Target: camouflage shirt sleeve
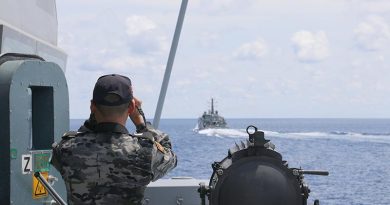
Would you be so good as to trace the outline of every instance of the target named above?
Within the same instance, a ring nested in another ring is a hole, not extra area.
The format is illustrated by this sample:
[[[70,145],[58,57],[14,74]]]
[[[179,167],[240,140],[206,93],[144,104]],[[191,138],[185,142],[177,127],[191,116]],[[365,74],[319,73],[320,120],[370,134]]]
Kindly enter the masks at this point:
[[[52,155],[50,163],[60,172],[61,170],[61,164],[62,164],[60,160],[60,154],[58,152],[58,145],[57,143],[53,143],[52,148],[53,148],[52,153]]]
[[[156,129],[149,123],[148,123],[145,129],[141,130],[141,133],[135,135],[142,138],[146,138],[153,141],[154,145],[153,146],[151,164],[151,171],[153,175],[153,182],[162,177],[166,174],[171,170],[176,167],[177,163],[177,158],[175,154],[172,150],[172,146],[168,135]]]
[[[57,170],[59,172],[62,174],[62,170],[63,162],[61,156],[61,145],[66,141],[76,136],[77,132],[73,131],[69,131],[69,132],[64,133],[60,142],[58,143],[56,143],[56,142],[52,144],[52,156],[50,162]]]

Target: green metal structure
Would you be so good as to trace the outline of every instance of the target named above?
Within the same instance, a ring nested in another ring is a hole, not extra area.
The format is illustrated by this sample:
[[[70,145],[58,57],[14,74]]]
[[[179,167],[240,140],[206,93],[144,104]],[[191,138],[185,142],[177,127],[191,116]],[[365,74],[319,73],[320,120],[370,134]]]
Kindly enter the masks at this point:
[[[56,177],[60,179],[59,175],[54,169],[50,169],[49,161],[51,154],[51,147],[54,142],[59,140],[63,133],[69,130],[69,110],[68,89],[66,80],[62,69],[55,63],[31,59],[26,59],[22,60],[12,60],[4,62],[0,66],[0,162],[1,166],[0,173],[0,204],[49,204],[51,199],[44,194],[45,191],[38,187],[34,187],[33,182],[33,171],[48,171],[52,178]],[[65,194],[65,187],[61,179],[55,186],[60,193]],[[35,193],[38,199],[32,199]],[[40,199],[39,194],[43,195]]]

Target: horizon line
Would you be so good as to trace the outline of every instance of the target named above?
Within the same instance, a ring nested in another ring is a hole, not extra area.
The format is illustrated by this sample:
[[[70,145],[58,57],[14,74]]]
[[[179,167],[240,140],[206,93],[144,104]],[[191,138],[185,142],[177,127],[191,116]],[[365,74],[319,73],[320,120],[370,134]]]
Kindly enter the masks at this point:
[[[235,120],[235,119],[239,120],[240,119],[375,119],[390,120],[390,117],[259,117],[261,118],[255,117],[225,117],[225,119],[230,119]],[[182,118],[176,117],[168,118],[170,117],[166,118],[161,118],[161,120],[197,120],[198,118],[191,118],[183,117]],[[86,120],[86,118],[68,118],[71,120]],[[148,120],[153,120],[153,118],[145,118]]]

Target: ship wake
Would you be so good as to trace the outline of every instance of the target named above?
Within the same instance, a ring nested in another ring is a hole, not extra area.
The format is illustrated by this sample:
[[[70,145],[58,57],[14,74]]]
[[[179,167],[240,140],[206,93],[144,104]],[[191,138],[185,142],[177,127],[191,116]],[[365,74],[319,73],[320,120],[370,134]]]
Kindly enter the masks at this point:
[[[390,144],[390,133],[368,133],[346,132],[333,131],[331,132],[321,132],[317,131],[305,132],[282,132],[270,131],[262,130],[265,134],[266,138],[281,138],[301,140],[325,139],[340,140],[357,141],[366,142],[364,141],[370,142],[374,142]],[[217,137],[226,138],[224,137],[231,138],[247,138],[248,136],[245,129],[224,129],[214,128],[198,130],[195,126],[194,131],[198,132],[198,134],[203,135]]]
[[[245,130],[234,129],[220,128],[211,128],[207,129],[197,130],[198,133],[203,135],[219,137],[223,137],[240,138],[247,138],[248,136],[248,135]]]

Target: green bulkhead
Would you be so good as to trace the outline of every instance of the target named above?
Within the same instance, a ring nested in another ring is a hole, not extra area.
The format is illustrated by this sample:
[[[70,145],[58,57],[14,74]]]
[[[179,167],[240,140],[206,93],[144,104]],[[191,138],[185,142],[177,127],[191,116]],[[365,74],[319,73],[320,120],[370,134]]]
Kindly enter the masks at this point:
[[[62,69],[55,63],[42,61],[38,58],[24,56],[16,54],[17,58],[8,55],[0,57],[0,156],[0,162],[1,166],[0,173],[0,204],[42,204],[51,200],[44,189],[40,185],[33,181],[33,171],[48,172],[48,176],[53,179],[56,177],[62,179],[55,169],[51,169],[49,163],[52,144],[60,138],[63,133],[69,130],[69,104],[67,83]],[[61,179],[54,185],[56,190],[63,195],[65,195],[65,188]]]

